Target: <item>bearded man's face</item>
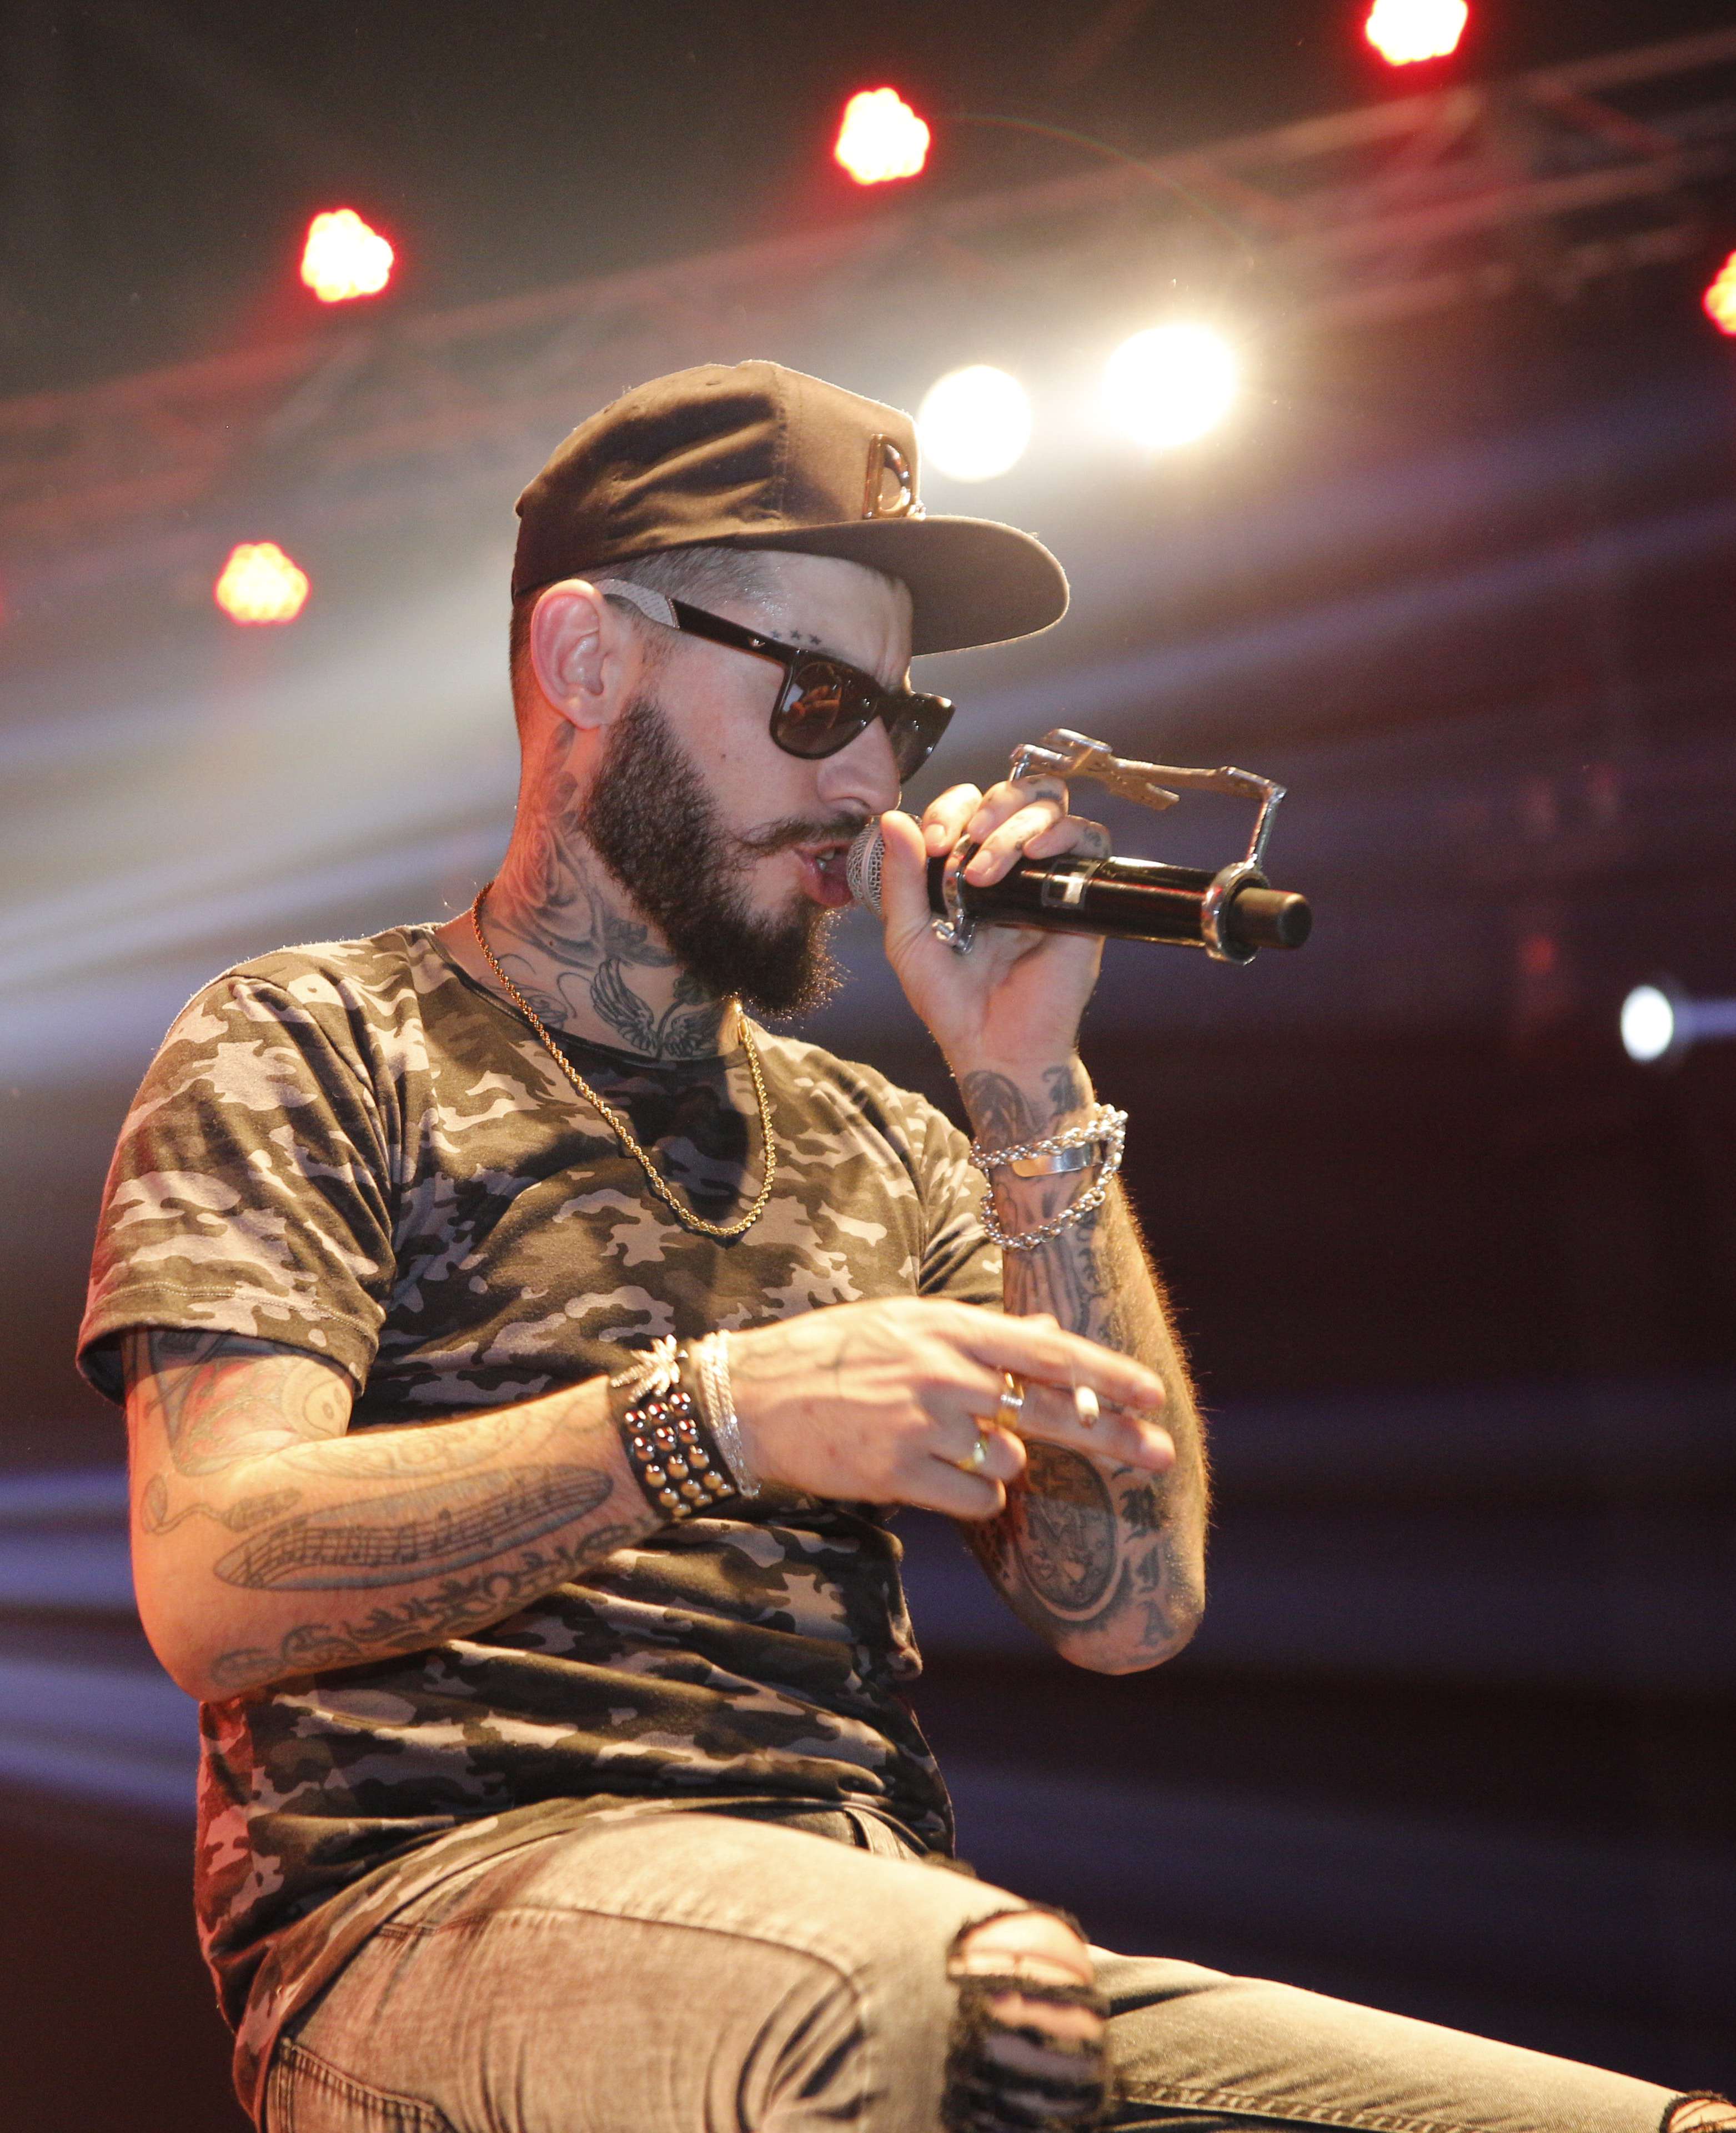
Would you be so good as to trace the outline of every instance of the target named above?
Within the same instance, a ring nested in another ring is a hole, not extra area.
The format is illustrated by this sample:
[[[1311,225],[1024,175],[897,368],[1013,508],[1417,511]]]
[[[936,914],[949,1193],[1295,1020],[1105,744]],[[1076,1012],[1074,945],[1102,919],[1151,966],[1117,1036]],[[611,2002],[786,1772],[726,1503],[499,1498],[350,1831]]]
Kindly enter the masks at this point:
[[[738,836],[727,829],[700,768],[687,753],[667,715],[652,696],[642,694],[618,720],[580,812],[579,826],[642,915],[657,928],[677,961],[707,996],[738,997],[762,1013],[778,1016],[808,1012],[835,994],[843,978],[829,945],[837,914],[797,893],[781,912],[757,912],[751,906],[748,883],[755,859],[854,829],[856,820],[785,818]]]

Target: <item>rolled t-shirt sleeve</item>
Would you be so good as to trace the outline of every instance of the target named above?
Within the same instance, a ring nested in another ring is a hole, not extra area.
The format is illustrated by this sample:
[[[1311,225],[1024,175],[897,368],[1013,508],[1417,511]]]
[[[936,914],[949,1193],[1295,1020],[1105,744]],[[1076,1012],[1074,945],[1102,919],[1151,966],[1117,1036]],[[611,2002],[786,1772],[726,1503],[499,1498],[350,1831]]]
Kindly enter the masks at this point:
[[[317,976],[281,984],[242,970],[219,980],[193,999],[169,1031],[124,1123],[104,1190],[79,1352],[79,1370],[99,1390],[117,1401],[124,1394],[117,1342],[123,1331],[144,1325],[257,1337],[305,1351],[339,1364],[360,1389],[373,1357],[393,1275],[389,1120],[334,988]]]

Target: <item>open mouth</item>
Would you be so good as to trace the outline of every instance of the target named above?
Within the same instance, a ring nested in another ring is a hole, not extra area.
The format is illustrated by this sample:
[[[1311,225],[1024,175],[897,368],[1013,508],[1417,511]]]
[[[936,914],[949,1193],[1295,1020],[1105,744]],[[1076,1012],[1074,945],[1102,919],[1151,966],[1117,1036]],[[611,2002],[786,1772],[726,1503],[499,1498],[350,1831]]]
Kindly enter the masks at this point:
[[[801,868],[804,889],[815,901],[828,908],[838,908],[852,900],[845,872],[849,844],[840,840],[820,845],[796,847],[796,855]]]

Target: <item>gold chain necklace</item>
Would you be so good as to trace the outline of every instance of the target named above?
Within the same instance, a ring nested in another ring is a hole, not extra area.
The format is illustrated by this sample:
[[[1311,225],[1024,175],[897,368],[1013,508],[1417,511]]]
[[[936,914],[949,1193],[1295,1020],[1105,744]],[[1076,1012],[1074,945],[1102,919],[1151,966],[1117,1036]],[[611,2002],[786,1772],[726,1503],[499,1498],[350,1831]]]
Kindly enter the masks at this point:
[[[777,1154],[767,1094],[758,1057],[738,1001],[733,1003],[738,1031],[757,1097],[764,1157],[764,1178],[749,1212],[737,1222],[726,1225],[710,1223],[685,1206],[654,1168],[651,1158],[635,1137],[627,1119],[584,1079],[564,1055],[546,1027],[499,963],[483,932],[481,920],[482,903],[493,884],[492,880],[479,890],[469,911],[476,940],[492,970],[579,1095],[603,1116],[623,1146],[636,1158],[652,1190],[687,1229],[724,1241],[741,1237],[763,1213],[772,1193],[777,1173]]]

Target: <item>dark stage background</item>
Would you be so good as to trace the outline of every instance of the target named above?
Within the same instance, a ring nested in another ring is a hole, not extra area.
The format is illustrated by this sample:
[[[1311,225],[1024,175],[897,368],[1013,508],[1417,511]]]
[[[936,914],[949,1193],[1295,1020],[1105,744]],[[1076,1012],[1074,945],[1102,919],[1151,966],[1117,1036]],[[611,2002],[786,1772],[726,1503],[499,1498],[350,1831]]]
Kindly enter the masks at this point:
[[[945,775],[993,776],[1013,743],[1063,722],[1171,761],[1242,763],[1286,781],[1271,870],[1314,900],[1315,941],[1238,972],[1161,949],[1112,948],[1086,1042],[1100,1090],[1132,1113],[1127,1173],[1190,1340],[1214,1428],[1219,1486],[1208,1623],[1186,1655],[1154,1675],[1108,1681],[1067,1670],[998,1610],[948,1531],[907,1517],[912,1603],[929,1662],[918,1707],[956,1787],[965,1852],[982,1871],[1076,1909],[1099,1940],[1280,1977],[1692,2087],[1736,2082],[1736,1045],[1705,1045],[1667,1073],[1631,1066],[1615,1035],[1627,989],[1664,971],[1701,994],[1736,994],[1736,353],[1699,311],[1706,267],[1736,243],[1736,201],[1710,176],[1692,188],[1704,249],[1572,289],[1524,273],[1488,301],[1373,320],[1292,320],[1265,283],[1236,284],[1256,379],[1235,421],[1185,453],[1147,462],[1071,437],[980,488],[928,479],[928,502],[1039,527],[1075,577],[1075,613],[1041,642],[919,667],[963,705]],[[88,1239],[108,1152],[138,1073],[185,995],[240,956],[460,908],[503,846],[513,769],[503,648],[511,495],[586,401],[481,469],[460,460],[392,516],[315,511],[294,488],[306,428],[146,532],[7,551],[0,735],[11,887],[0,941],[0,2013],[9,2124],[185,2133],[238,2125],[188,1909],[193,1710],[154,1666],[130,1610],[118,1420],[70,1373]],[[805,178],[848,91],[894,78],[937,109],[1004,113],[1147,154],[1392,94],[1350,50],[1358,10],[1298,3],[1212,8],[883,8],[871,31],[844,8],[567,7],[388,9],[20,7],[8,26],[11,208],[0,443],[29,396],[315,331],[272,292],[307,210],[372,183],[409,259],[398,317],[792,231],[820,238],[883,211]],[[908,312],[838,306],[767,346],[786,292],[744,282],[733,311],[668,324],[670,362],[772,354],[906,405],[955,363],[1029,361],[1051,395],[1155,297],[1122,286],[1101,315],[1026,315],[995,282],[942,315],[911,266]],[[1464,79],[1736,22],[1736,9],[1481,7]],[[210,607],[205,551],[270,532],[291,493],[315,597],[291,629],[238,632]],[[812,1031],[949,1100],[940,1066],[856,921],[843,940],[855,982]],[[1076,143],[963,126],[931,181],[947,200],[1089,166]],[[1109,811],[1126,847],[1201,862],[1229,856],[1241,815],[1204,799],[1157,825]]]

